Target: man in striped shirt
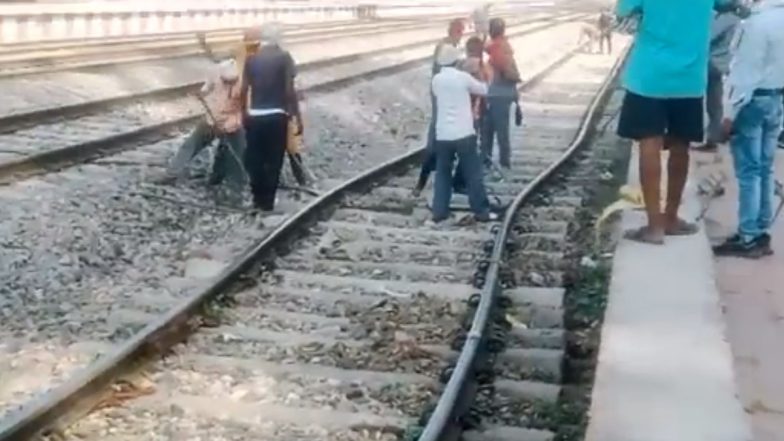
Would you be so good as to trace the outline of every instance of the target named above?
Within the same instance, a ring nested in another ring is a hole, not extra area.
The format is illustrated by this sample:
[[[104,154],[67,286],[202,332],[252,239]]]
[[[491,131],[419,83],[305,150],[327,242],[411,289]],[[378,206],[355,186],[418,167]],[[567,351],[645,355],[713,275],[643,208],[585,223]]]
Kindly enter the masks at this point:
[[[771,254],[769,229],[773,218],[774,173],[773,168],[777,140],[782,130],[784,77],[784,0],[761,0],[753,10],[751,16],[743,22],[727,80],[727,94],[724,125],[726,134],[731,136],[730,145],[736,177],[738,181],[738,229],[736,233],[714,249],[716,255],[756,258]]]

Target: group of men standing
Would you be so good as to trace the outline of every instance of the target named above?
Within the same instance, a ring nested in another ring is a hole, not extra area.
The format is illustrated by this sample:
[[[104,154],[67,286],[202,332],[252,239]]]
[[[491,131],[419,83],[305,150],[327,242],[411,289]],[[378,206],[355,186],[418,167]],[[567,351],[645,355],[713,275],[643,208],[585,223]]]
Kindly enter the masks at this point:
[[[295,86],[296,66],[291,54],[280,46],[280,28],[275,24],[268,24],[261,28],[252,28],[245,32],[242,47],[234,58],[220,62],[210,75],[198,95],[204,105],[206,114],[183,144],[171,162],[169,172],[172,177],[181,177],[190,160],[217,138],[220,144],[214,158],[210,180],[214,185],[227,180],[227,201],[233,204],[241,204],[245,188],[249,182],[255,208],[267,212],[274,209],[281,170],[286,153],[292,143],[291,130],[297,136],[302,136],[303,124],[299,109],[298,96]],[[291,158],[295,175],[301,179],[302,172],[295,153]]]
[[[414,195],[420,195],[432,171],[436,172],[432,205],[433,222],[440,222],[448,218],[453,190],[467,193],[470,207],[477,221],[495,220],[483,181],[484,168],[492,166],[494,143],[498,141],[500,166],[504,169],[511,168],[510,124],[511,110],[514,106],[518,114],[517,123],[521,123],[522,115],[519,110],[517,86],[520,79],[512,48],[506,37],[506,27],[503,18],[488,18],[489,5],[483,5],[473,13],[475,34],[466,40],[464,52],[458,49],[466,28],[464,21],[459,19],[450,22],[447,37],[438,43],[434,52],[431,86],[431,100],[432,114],[424,160],[418,181],[413,191]],[[455,168],[455,156],[459,160]]]
[[[773,218],[772,201],[774,189],[773,164],[777,141],[781,134],[784,109],[784,0],[754,0],[749,6],[734,0],[619,0],[616,13],[623,20],[637,21],[637,32],[624,77],[625,96],[618,128],[618,135],[640,141],[640,176],[648,219],[647,225],[625,233],[628,239],[654,244],[663,244],[666,236],[689,235],[698,232],[697,226],[677,216],[688,172],[690,143],[704,141],[703,96],[706,100],[710,119],[707,142],[701,149],[713,149],[720,142],[728,139],[739,188],[738,232],[713,249],[716,254],[746,257],[758,257],[772,253],[768,231]],[[669,149],[666,205],[663,212],[660,203],[660,151]],[[708,56],[712,45],[713,57]]]

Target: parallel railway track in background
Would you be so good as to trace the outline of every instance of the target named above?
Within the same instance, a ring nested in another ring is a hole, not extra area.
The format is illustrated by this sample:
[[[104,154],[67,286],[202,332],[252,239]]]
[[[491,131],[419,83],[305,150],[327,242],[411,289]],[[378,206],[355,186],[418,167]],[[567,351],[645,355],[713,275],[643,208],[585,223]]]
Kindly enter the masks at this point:
[[[201,50],[197,42],[197,33],[190,32],[160,35],[102,39],[98,40],[31,43],[8,45],[0,49],[0,77],[24,75],[68,69],[93,67],[111,64],[128,63],[165,58],[186,57],[200,54]],[[285,27],[283,34],[287,44],[299,44],[316,42],[338,37],[353,37],[372,36],[395,29],[403,31],[428,27],[436,23],[447,22],[441,17],[436,17],[429,23],[421,19],[401,20],[386,20],[371,22],[351,21],[326,25],[304,25],[300,27]],[[242,40],[242,29],[225,30],[205,32],[204,36],[207,42],[219,52],[223,53],[236,49]]]
[[[0,117],[0,184],[63,168],[165,138],[195,123],[200,117],[200,109],[187,94],[197,91],[201,82],[193,82],[137,94],[13,114]],[[381,49],[332,57],[311,58],[300,65],[299,85],[307,92],[330,90],[351,83],[408,69],[426,61],[432,54],[432,46],[438,39],[421,37],[402,44],[394,43]],[[546,17],[510,22],[508,34],[513,37],[545,32],[584,18],[585,14],[563,13]],[[44,144],[34,142],[43,132],[48,141]],[[291,49],[297,58],[297,48],[295,44]]]
[[[0,46],[0,78],[12,77],[80,68],[84,69],[102,66],[195,56],[201,54],[196,32],[179,32],[157,35],[28,43],[17,43]],[[373,37],[381,33],[398,32],[437,28],[442,32],[449,20],[455,18],[454,14],[393,19],[384,19],[368,21],[362,20],[296,26],[290,25],[283,27],[285,43],[293,45],[320,42],[327,39]],[[226,54],[236,49],[242,38],[243,29],[238,28],[203,32],[205,39],[218,53]],[[507,12],[498,16],[511,20],[518,19],[520,15]],[[534,9],[525,15],[539,13]]]
[[[141,440],[204,437],[208,439],[337,440],[419,439],[423,441],[452,440],[463,434],[470,440],[551,441],[574,429],[550,418],[563,394],[561,389],[564,349],[562,272],[569,223],[581,201],[581,190],[594,172],[578,153],[586,149],[613,89],[621,60],[569,52],[527,82],[522,99],[528,123],[513,135],[513,167],[505,177],[490,176],[488,186],[507,208],[503,221],[494,225],[452,221],[440,226],[429,225],[427,204],[407,195],[416,177],[421,150],[409,152],[359,175],[313,199],[258,242],[205,289],[180,304],[164,297],[126,308],[138,332],[63,385],[35,399],[0,422],[0,441],[23,440],[35,435],[63,435],[89,439]],[[479,402],[488,416],[482,431],[470,426]],[[525,323],[509,332],[508,316]],[[568,175],[556,176],[570,161],[574,167]]]

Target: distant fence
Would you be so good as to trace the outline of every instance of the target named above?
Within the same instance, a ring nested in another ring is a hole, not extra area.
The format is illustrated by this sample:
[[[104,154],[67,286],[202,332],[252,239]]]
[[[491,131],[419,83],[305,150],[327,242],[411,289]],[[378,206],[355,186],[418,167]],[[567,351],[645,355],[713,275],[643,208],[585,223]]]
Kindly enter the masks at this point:
[[[200,2],[194,1],[144,1],[123,0],[117,1],[66,3],[0,3],[0,44],[86,39],[227,29],[244,27],[269,21],[293,24],[332,22],[381,18],[393,18],[431,14],[467,13],[471,7],[465,4],[457,6],[444,3],[420,4],[389,4],[353,3],[277,2],[245,0]]]

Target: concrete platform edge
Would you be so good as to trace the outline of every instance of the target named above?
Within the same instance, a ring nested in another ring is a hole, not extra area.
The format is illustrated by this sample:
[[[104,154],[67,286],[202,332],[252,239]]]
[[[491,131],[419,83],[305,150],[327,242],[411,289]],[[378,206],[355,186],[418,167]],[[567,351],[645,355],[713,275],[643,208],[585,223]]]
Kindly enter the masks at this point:
[[[738,397],[732,355],[728,341],[719,292],[714,280],[714,264],[704,226],[699,234],[688,237],[669,238],[664,246],[657,247],[621,240],[616,250],[590,413],[586,441],[748,441],[752,439],[749,420]],[[682,214],[688,219],[696,218],[699,208],[695,181],[690,179],[685,193]],[[622,229],[643,225],[644,215],[638,211],[623,214]],[[629,182],[638,186],[636,152],[632,151]]]

